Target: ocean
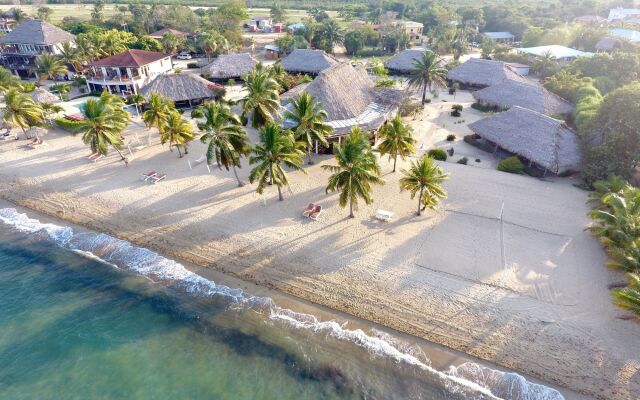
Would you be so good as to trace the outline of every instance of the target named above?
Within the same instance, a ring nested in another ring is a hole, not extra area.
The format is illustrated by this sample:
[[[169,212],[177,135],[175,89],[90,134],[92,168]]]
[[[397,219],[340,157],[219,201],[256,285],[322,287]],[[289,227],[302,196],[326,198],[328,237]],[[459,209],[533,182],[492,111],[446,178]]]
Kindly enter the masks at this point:
[[[434,368],[421,348],[380,330],[352,328],[346,320],[324,319],[280,306],[272,298],[216,283],[199,275],[177,262],[108,235],[39,221],[12,208],[2,208],[0,214],[0,399],[423,399],[469,399],[560,400],[564,398],[557,390],[528,381],[518,374],[468,362],[441,371]]]

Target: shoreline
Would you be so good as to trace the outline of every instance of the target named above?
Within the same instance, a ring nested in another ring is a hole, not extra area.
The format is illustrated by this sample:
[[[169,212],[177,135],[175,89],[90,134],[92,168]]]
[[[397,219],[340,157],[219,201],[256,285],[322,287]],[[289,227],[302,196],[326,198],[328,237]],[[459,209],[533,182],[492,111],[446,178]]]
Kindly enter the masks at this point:
[[[47,145],[35,150],[23,149],[21,141],[2,142],[0,153],[0,197],[21,206],[135,243],[173,259],[179,259],[416,337],[569,390],[603,400],[634,400],[640,392],[640,355],[629,350],[639,348],[638,322],[622,319],[624,313],[612,304],[607,286],[622,280],[623,275],[604,268],[606,257],[597,241],[585,229],[588,224],[586,194],[566,179],[539,180],[495,171],[484,157],[478,167],[446,162],[440,164],[451,177],[444,185],[450,195],[437,210],[415,217],[415,201],[398,191],[399,173],[393,174],[386,158],[380,160],[386,185],[374,188],[374,205],[361,205],[354,220],[338,204],[337,194],[325,194],[326,171],[321,167],[333,162],[331,156],[317,156],[315,165],[305,166],[309,175],[290,174],[291,189],[280,203],[271,187],[261,197],[250,184],[239,188],[232,173],[199,165],[190,170],[186,160],[195,160],[206,148],[198,141],[183,159],[159,145],[155,134],[150,145],[135,153],[127,169],[113,155],[97,163],[86,162],[87,149],[78,138],[53,128],[46,138]],[[309,202],[323,205],[322,219],[316,223],[299,216]],[[168,179],[154,186],[140,181],[140,173],[151,170],[167,172]],[[440,115],[441,103],[428,106],[423,119],[414,123],[439,126],[446,121],[424,122]],[[443,140],[448,131],[438,127],[435,139],[415,127],[425,150],[433,140]],[[396,216],[389,224],[374,220],[377,208],[393,211]],[[125,136],[148,136],[148,130],[133,124]],[[245,161],[239,177],[246,181],[250,169]],[[465,136],[464,125],[454,125],[458,138]],[[257,130],[246,128],[252,141],[257,141]],[[399,168],[406,168],[408,162],[399,160]],[[469,109],[467,118],[478,117]],[[456,153],[465,154],[461,146]]]
[[[418,348],[426,355],[432,367],[439,371],[444,371],[452,366],[458,366],[466,362],[472,362],[484,367],[502,371],[502,367],[487,360],[477,358],[471,355],[381,324],[333,309],[287,293],[238,278],[211,268],[206,267],[178,258],[173,259],[189,270],[207,279],[234,289],[238,288],[252,295],[269,297],[279,306],[300,313],[309,314],[323,321],[334,321],[345,322],[350,330],[359,329],[368,332],[372,329],[389,334],[393,337]],[[5,199],[0,199],[0,208],[14,208],[19,212],[23,213],[42,222],[71,227],[75,232],[92,231],[96,230],[62,217],[50,214],[46,211],[19,205]],[[519,371],[507,370],[502,372],[515,372],[523,377],[529,382],[542,385],[559,391],[568,400],[586,400],[590,398],[566,388],[559,387],[527,375]],[[164,255],[159,249],[149,248],[159,254]],[[108,233],[119,239],[128,240]],[[139,247],[139,243],[130,242]]]

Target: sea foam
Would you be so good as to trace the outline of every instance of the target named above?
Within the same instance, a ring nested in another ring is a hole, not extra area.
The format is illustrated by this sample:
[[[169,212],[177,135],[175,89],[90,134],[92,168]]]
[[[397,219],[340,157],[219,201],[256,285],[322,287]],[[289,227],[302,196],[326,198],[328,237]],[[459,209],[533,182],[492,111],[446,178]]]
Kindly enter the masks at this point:
[[[189,270],[180,263],[166,258],[148,249],[135,246],[128,242],[102,233],[86,232],[74,233],[72,228],[41,222],[11,208],[2,208],[0,212],[0,221],[22,232],[38,235],[53,242],[62,247],[121,269],[132,271],[155,281],[166,282],[196,296],[224,296],[233,306],[262,312],[271,321],[279,323],[284,327],[306,331],[351,343],[364,349],[374,356],[387,357],[399,363],[418,368],[431,376],[440,380],[447,389],[454,391],[462,389],[474,391],[483,398],[496,398],[508,400],[565,400],[557,390],[527,381],[524,377],[512,372],[504,372],[470,362],[440,372],[432,367],[426,357],[414,354],[390,335],[375,331],[367,333],[360,329],[347,329],[346,323],[341,324],[335,321],[321,321],[315,316],[279,307],[270,298],[249,295],[240,289],[217,284]]]

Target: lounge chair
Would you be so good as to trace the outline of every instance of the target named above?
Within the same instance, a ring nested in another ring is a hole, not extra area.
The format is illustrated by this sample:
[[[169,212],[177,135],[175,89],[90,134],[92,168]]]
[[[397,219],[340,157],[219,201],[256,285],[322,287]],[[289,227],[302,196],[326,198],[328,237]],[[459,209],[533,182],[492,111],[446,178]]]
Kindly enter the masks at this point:
[[[314,210],[316,206],[312,203],[309,203],[307,207],[304,210],[302,214],[305,217],[309,217],[310,215]]]
[[[382,221],[388,222],[389,221],[393,218],[394,213],[392,212],[381,209],[378,209],[376,213],[376,218]]]
[[[106,157],[102,154],[99,154],[99,155],[90,160],[91,161],[95,163],[96,162]]]
[[[319,206],[316,206],[314,210],[309,216],[312,220],[317,221],[322,211],[322,206],[318,205]]]
[[[165,179],[166,178],[166,174],[158,174],[154,176],[152,176],[150,182],[153,184],[155,184]]]
[[[86,159],[91,160],[99,155],[100,153],[95,152],[97,153],[93,153],[90,155],[85,157]]]
[[[156,171],[149,171],[149,172],[141,174],[141,180],[146,181],[156,176],[157,175]]]

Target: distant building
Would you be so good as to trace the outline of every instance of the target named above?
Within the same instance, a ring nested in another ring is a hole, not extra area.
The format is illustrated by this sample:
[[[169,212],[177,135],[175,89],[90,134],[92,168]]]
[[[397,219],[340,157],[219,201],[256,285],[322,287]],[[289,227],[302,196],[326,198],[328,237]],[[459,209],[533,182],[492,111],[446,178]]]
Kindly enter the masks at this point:
[[[630,9],[620,7],[612,9],[611,8],[608,18],[609,21],[619,21],[626,20],[634,18],[640,18],[640,9]]]
[[[415,62],[421,58],[424,53],[425,53],[426,49],[422,48],[413,48],[404,50],[387,60],[384,65],[391,73],[398,74],[410,74],[415,71]]]
[[[548,46],[541,46],[526,48],[518,48],[517,51],[522,54],[525,54],[533,58],[543,56],[549,54],[554,57],[561,66],[571,62],[580,57],[591,57],[595,54],[589,52],[585,52],[559,45],[550,45]]]
[[[615,29],[610,29],[609,32],[611,35],[617,38],[626,40],[632,43],[640,43],[640,32],[635,30],[627,29],[623,29],[617,28]]]
[[[606,18],[600,16],[594,15],[582,15],[584,16],[575,17],[574,22],[583,24],[594,25],[602,25],[608,21]]]
[[[262,29],[269,28],[272,24],[272,20],[270,16],[268,15],[255,15],[257,16],[252,17],[250,23],[250,25],[255,26],[257,30],[258,29]]]
[[[409,38],[412,43],[417,43],[421,41],[423,33],[424,24],[418,22],[410,21],[401,21],[400,24],[404,25],[405,32]]]
[[[303,49],[294,49],[288,56],[282,59],[281,65],[288,73],[300,73],[304,74],[317,75],[322,71],[330,67],[339,63],[337,59],[321,50]]]
[[[526,79],[522,77],[511,69],[506,63],[499,61],[472,58],[449,71],[447,77],[450,81],[457,82],[466,88],[476,89],[483,88],[501,83],[507,80],[513,80],[522,82],[526,82]]]
[[[497,43],[506,44],[510,44],[514,42],[515,40],[515,36],[510,32],[505,32],[507,31],[503,32],[486,32],[482,33],[484,36],[488,38]]]
[[[289,32],[295,34],[296,31],[303,30],[305,29],[305,24],[301,22],[298,22],[287,26]]]
[[[608,37],[603,37],[596,43],[595,47],[596,51],[601,52],[611,52],[616,50],[622,47],[622,42],[620,39]]]
[[[160,30],[149,34],[150,37],[159,40],[167,33],[171,34],[178,38],[190,39],[194,39],[197,35],[195,33],[185,32],[169,28],[164,28]]]
[[[267,59],[276,59],[280,57],[281,51],[280,47],[274,44],[267,44],[269,45],[265,45],[265,55]]]
[[[12,31],[14,26],[16,25],[16,21],[12,19],[8,18],[0,18],[0,32],[7,33]]]
[[[42,54],[51,54],[58,55],[61,51],[61,47],[64,42],[72,42],[76,40],[74,35],[44,21],[35,19],[33,20],[26,20],[0,39],[1,53],[1,64],[6,68],[21,77],[28,77],[33,75],[33,70],[35,67],[35,59]]]
[[[98,60],[88,64],[91,70],[87,75],[87,84],[90,91],[98,91],[107,90],[112,93],[116,93],[125,96],[138,93],[140,89],[158,75],[171,71],[173,67],[170,56],[163,53],[150,51],[132,49],[121,53]]]

